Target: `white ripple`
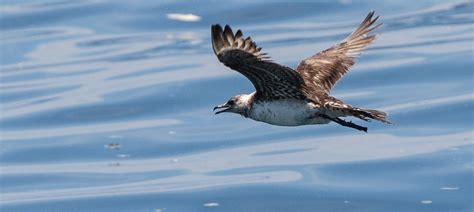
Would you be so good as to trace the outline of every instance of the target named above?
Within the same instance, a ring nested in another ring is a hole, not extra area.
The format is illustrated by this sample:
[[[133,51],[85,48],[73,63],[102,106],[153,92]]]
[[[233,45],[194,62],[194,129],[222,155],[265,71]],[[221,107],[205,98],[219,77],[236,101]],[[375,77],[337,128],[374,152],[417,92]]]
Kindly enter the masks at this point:
[[[285,166],[294,166],[348,162],[394,158],[432,152],[464,145],[471,144],[473,134],[469,132],[455,134],[426,136],[400,137],[382,134],[368,134],[353,136],[337,136],[317,139],[309,138],[276,142],[217,150],[181,156],[178,163],[172,162],[174,157],[149,159],[132,159],[121,162],[119,166],[107,166],[107,161],[95,162],[82,162],[51,164],[9,165],[0,166],[3,175],[13,175],[67,173],[109,173],[120,174],[180,170],[187,174],[139,182],[114,185],[82,188],[70,188],[25,192],[2,193],[2,202],[7,203],[73,198],[106,196],[113,195],[187,190],[251,183],[282,182],[298,181],[302,177],[300,173],[293,171],[281,171],[246,174],[234,174],[231,170],[240,169],[250,169],[258,167]],[[308,151],[290,152],[283,154],[259,154],[268,150],[279,151],[285,151],[289,149],[294,149],[295,145]],[[228,174],[214,174],[220,171],[227,171]],[[109,163],[117,162],[108,160]]]
[[[432,204],[432,200],[423,200],[419,202],[422,204]]]
[[[201,17],[193,14],[189,14],[175,13],[169,13],[171,14],[167,14],[167,18],[171,20],[174,20],[186,22],[196,22],[201,20]]]
[[[110,132],[147,128],[166,126],[175,125],[181,122],[179,120],[171,119],[153,119],[151,120],[138,120],[118,122],[108,123],[91,124],[85,125],[66,127],[60,127],[40,129],[14,130],[2,130],[1,135],[2,141],[9,140],[15,140],[32,139],[52,137],[77,135]]]
[[[206,203],[202,205],[205,207],[215,207],[219,206],[219,203],[213,202],[209,202],[211,203]]]
[[[59,200],[60,199],[98,197],[115,195],[134,194],[152,193],[174,191],[188,190],[219,186],[224,186],[257,183],[269,183],[295,181],[303,178],[300,173],[292,171],[278,171],[274,172],[266,172],[228,176],[208,176],[197,174],[186,175],[169,178],[127,183],[115,185],[80,188],[50,190],[27,192],[3,193],[1,197],[2,204],[36,201],[45,201],[53,199]],[[110,167],[113,168],[119,168],[124,166]]]
[[[441,187],[440,190],[451,191],[455,191],[459,189],[459,187]]]
[[[4,94],[61,88],[75,86],[76,88],[58,93],[47,94],[5,103],[1,105],[2,119],[50,110],[71,107],[103,101],[103,96],[108,94],[167,83],[217,77],[233,74],[227,71],[219,71],[218,64],[213,55],[189,55],[184,64],[182,58],[174,56],[148,57],[135,60],[122,60],[108,61],[108,58],[119,58],[124,55],[132,55],[138,52],[142,52],[155,48],[172,44],[183,40],[195,43],[190,45],[198,45],[202,38],[196,33],[177,33],[173,34],[154,34],[138,35],[148,39],[131,39],[134,41],[120,42],[110,45],[91,45],[85,47],[81,44],[104,40],[113,40],[137,36],[133,34],[116,36],[110,35],[95,35],[79,36],[66,39],[57,40],[37,46],[25,55],[29,59],[20,64],[24,69],[18,70],[18,64],[1,66],[1,77],[17,77],[24,74],[52,75],[54,77],[47,77],[27,79],[20,81],[3,82],[0,87]],[[185,65],[188,64],[199,64],[196,66],[186,67],[179,70],[165,71],[159,71],[143,75],[133,75],[133,73],[145,70],[155,69],[159,70],[171,65]],[[78,35],[84,35],[84,30],[79,27],[76,31]],[[125,78],[114,78],[122,75],[131,75]],[[104,52],[98,55],[94,52]],[[98,70],[88,72],[84,70]],[[69,28],[69,31],[75,31]]]
[[[28,3],[12,4],[8,5],[4,3],[1,3],[4,5],[0,5],[0,13],[3,13],[3,15],[20,14],[36,12],[55,11],[55,10],[59,11],[63,9],[73,8],[77,7],[77,8],[102,2],[103,1],[97,0],[89,0],[87,1],[65,1],[61,2],[59,1],[53,4],[47,2],[35,3]]]
[[[474,100],[474,96],[471,92],[467,94],[463,94],[455,96],[437,98],[429,99],[423,99],[421,100],[404,103],[389,106],[381,108],[378,108],[381,110],[391,112],[404,111],[416,109],[424,109],[427,107],[439,106],[449,104],[453,104],[466,101],[473,100]]]

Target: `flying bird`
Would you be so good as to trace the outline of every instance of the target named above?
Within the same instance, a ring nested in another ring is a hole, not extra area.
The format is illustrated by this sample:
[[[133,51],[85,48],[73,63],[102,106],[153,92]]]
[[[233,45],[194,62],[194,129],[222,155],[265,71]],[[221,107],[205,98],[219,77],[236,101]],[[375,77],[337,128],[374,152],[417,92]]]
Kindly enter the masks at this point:
[[[232,97],[223,104],[214,107],[215,114],[226,112],[236,113],[254,120],[280,126],[294,126],[318,124],[326,124],[332,122],[362,131],[367,132],[367,128],[341,118],[351,116],[367,121],[374,120],[389,123],[386,113],[378,110],[360,108],[349,105],[338,99],[329,95],[330,90],[336,83],[349,69],[355,62],[356,58],[364,48],[375,40],[375,36],[371,32],[381,26],[381,24],[375,24],[379,16],[375,17],[372,10],[362,22],[357,29],[339,43],[300,62],[295,69],[272,62],[267,54],[261,52],[261,48],[249,37],[244,38],[242,31],[238,29],[234,34],[231,28],[227,25],[223,28],[218,24],[212,25],[211,29],[213,50],[219,61],[228,67],[240,73],[250,80],[257,91],[250,94],[241,94]]]

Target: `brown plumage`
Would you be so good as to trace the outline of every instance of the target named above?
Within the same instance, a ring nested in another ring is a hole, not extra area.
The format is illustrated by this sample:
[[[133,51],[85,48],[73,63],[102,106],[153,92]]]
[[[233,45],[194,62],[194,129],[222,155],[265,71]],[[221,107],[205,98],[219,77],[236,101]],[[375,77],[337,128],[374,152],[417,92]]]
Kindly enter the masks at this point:
[[[252,83],[256,89],[257,99],[268,99],[297,98],[304,99],[305,96],[301,89],[304,85],[304,81],[299,73],[288,67],[269,61],[269,57],[265,53],[261,53],[261,48],[257,48],[256,44],[248,37],[244,39],[241,31],[239,29],[234,35],[230,27],[227,24],[223,30],[220,25],[212,25],[212,39],[213,49],[219,60],[227,66],[237,71],[247,77]]]
[[[373,25],[379,17],[372,18],[375,12],[371,11],[357,29],[347,37],[343,41],[332,47],[303,60],[296,68],[297,72],[301,74],[307,86],[309,86],[316,90],[320,89],[328,93],[334,85],[349,69],[355,62],[356,56],[358,56],[364,48],[375,40],[375,35],[368,35],[368,33],[381,26],[383,24]]]
[[[211,30],[213,50],[219,60],[225,65],[247,77],[252,83],[256,90],[252,97],[252,102],[247,110],[251,110],[253,102],[265,102],[277,100],[289,100],[310,102],[320,109],[323,118],[331,120],[345,126],[352,124],[341,124],[339,117],[350,115],[365,120],[373,119],[384,122],[389,123],[386,119],[386,113],[375,110],[356,108],[349,105],[336,98],[329,95],[330,90],[335,84],[355,63],[356,58],[364,48],[375,40],[375,35],[368,34],[377,28],[382,24],[374,25],[379,16],[375,17],[372,10],[355,31],[338,44],[301,61],[295,70],[286,66],[272,62],[266,54],[261,52],[261,50],[250,37],[244,38],[241,29],[234,34],[231,28],[227,25],[223,28],[219,25],[213,25]],[[362,126],[359,130],[364,130]]]

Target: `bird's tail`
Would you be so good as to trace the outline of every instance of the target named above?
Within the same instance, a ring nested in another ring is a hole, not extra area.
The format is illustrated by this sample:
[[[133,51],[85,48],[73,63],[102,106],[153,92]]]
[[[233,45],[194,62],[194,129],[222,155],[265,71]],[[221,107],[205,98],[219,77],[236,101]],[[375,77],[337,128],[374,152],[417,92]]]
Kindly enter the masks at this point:
[[[354,116],[363,120],[368,121],[369,119],[373,119],[378,121],[390,124],[392,123],[387,119],[387,113],[386,113],[382,111],[370,109],[356,108],[352,108],[352,111]]]
[[[329,110],[335,112],[334,116],[338,117],[345,116],[353,116],[361,119],[366,121],[370,121],[371,119],[390,124],[392,123],[387,119],[388,114],[382,111],[370,109],[360,108],[354,107],[348,104],[346,104],[339,100],[333,97],[328,97],[332,99],[331,100],[324,103],[324,107],[328,108]]]

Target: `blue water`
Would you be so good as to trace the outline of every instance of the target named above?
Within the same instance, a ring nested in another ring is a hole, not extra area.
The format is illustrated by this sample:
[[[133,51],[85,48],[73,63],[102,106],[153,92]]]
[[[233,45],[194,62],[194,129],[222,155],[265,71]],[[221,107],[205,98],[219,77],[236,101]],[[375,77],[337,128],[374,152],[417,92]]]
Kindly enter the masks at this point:
[[[0,8],[0,102],[0,211],[367,211],[473,211],[473,183],[474,35],[474,3],[470,1],[340,1],[306,2],[198,1],[192,2],[148,1],[2,1]],[[210,47],[210,24],[229,24],[249,35],[276,61],[293,67],[302,59],[335,44],[353,30],[370,10],[375,10],[384,24],[374,45],[365,51],[356,65],[337,85],[331,94],[353,105],[387,111],[395,125],[353,120],[370,128],[368,134],[333,124],[321,126],[286,127],[271,126],[230,114],[214,115],[211,109],[234,95],[254,91],[248,80],[219,63]],[[192,14],[180,19],[171,14]]]

